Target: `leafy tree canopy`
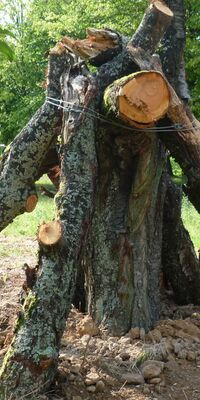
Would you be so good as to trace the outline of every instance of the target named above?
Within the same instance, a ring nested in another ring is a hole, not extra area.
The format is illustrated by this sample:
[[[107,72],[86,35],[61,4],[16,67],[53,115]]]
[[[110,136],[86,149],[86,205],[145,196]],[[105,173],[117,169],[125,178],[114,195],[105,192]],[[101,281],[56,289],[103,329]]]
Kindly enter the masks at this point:
[[[109,27],[117,30],[128,36],[135,30],[141,19],[144,10],[149,2],[145,0],[96,0],[60,0],[26,0],[0,0],[0,13],[4,12],[4,19],[7,29],[15,34],[15,59],[11,62],[5,58],[0,60],[0,85],[1,89],[0,106],[0,143],[8,143],[24,125],[43,101],[45,95],[43,85],[47,63],[47,52],[61,36],[66,35],[73,37],[84,38],[86,27]],[[200,13],[197,0],[191,1],[187,0],[187,49],[186,53],[187,67],[187,77],[192,93],[195,115],[200,116],[198,105],[200,98],[200,72],[199,68],[200,54]]]

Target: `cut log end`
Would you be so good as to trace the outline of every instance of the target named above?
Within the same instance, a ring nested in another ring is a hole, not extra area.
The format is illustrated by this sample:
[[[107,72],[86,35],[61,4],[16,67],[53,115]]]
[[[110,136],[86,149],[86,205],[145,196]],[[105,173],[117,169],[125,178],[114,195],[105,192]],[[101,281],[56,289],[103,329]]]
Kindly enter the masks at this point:
[[[35,208],[37,204],[38,200],[38,199],[37,195],[33,194],[34,195],[30,195],[27,199],[26,201],[25,208],[26,212],[31,213]]]
[[[164,2],[160,1],[153,1],[152,4],[153,2],[153,7],[157,9],[160,12],[166,15],[166,16],[173,17],[173,13],[167,6]]]
[[[143,71],[143,72],[135,74],[128,79],[125,83],[121,85],[118,95],[118,101],[119,117],[126,120],[132,125],[137,126],[138,124],[151,125],[165,115],[169,107],[170,99],[170,92],[167,84],[161,73],[154,71]]]
[[[58,221],[52,221],[52,222],[40,224],[38,231],[38,235],[37,235],[39,243],[46,246],[52,246],[57,244],[60,240],[62,236],[62,232],[61,223]]]

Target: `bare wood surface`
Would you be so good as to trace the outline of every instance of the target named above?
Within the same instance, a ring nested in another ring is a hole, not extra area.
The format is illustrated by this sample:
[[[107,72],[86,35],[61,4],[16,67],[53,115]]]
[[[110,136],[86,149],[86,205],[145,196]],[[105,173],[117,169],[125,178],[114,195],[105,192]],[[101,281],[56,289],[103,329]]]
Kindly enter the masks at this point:
[[[38,230],[38,234],[37,237],[39,242],[43,245],[48,246],[52,246],[58,243],[60,240],[62,236],[62,227],[60,222],[58,221],[52,221],[50,222],[41,224]]]
[[[38,196],[34,194],[32,195],[31,195],[27,198],[25,207],[26,211],[27,212],[31,213],[35,208],[37,204],[38,200]]]
[[[156,71],[141,71],[122,78],[116,81],[106,89],[104,96],[105,109],[107,113],[111,111],[115,115],[131,125],[136,126],[145,127],[153,125],[157,121],[165,115],[168,109],[170,101],[170,93],[167,82],[161,73]]]

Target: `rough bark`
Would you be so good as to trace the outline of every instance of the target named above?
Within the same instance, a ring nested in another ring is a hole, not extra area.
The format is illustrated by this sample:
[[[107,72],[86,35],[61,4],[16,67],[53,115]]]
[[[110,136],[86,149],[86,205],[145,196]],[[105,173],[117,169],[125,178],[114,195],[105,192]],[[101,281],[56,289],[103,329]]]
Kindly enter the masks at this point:
[[[71,111],[65,109],[64,116],[63,141],[60,154],[61,162],[61,180],[59,192],[56,197],[57,217],[62,228],[61,232],[62,236],[56,244],[50,246],[42,240],[40,244],[38,279],[30,290],[16,325],[16,334],[1,370],[0,397],[12,394],[16,399],[25,394],[31,398],[35,398],[37,392],[44,391],[53,380],[57,364],[60,340],[75,289],[78,267],[83,266],[85,270],[89,311],[98,323],[103,323],[115,334],[125,333],[132,326],[140,326],[149,329],[159,317],[159,280],[161,269],[163,206],[166,185],[162,178],[163,166],[165,162],[165,150],[154,131],[131,132],[120,126],[107,128],[99,123],[98,131],[95,139],[94,113],[100,107],[104,89],[116,79],[144,68],[148,70],[158,68],[158,58],[151,57],[172,17],[172,12],[161,3],[156,1],[149,8],[141,25],[126,49],[118,47],[117,54],[112,60],[101,66],[96,76],[98,87],[98,94],[94,89],[94,84],[83,63],[78,65],[72,54],[63,55],[64,44],[60,43],[56,46],[54,57],[68,58],[69,64],[62,82],[63,100],[72,104]],[[47,135],[46,129],[43,125],[43,112],[56,113],[53,105],[46,103],[39,115],[39,119],[33,120],[30,127],[31,131],[33,122],[37,123],[30,142],[35,145],[36,138]],[[188,144],[182,131],[175,133],[185,153],[192,146],[193,154],[187,163],[195,169],[200,165],[196,153],[197,141],[196,135],[193,144]],[[47,96],[60,99],[59,72]],[[44,165],[48,148],[48,138],[43,157],[38,155],[36,169],[41,171]],[[2,177],[9,158],[5,157],[2,166]],[[176,101],[170,117],[176,119]],[[96,188],[97,165],[96,148],[98,155],[98,179]],[[31,167],[24,177],[30,180]],[[33,177],[30,182],[34,181],[36,173],[33,166]],[[181,107],[179,103],[177,110],[180,114]],[[154,21],[158,29],[154,32]],[[22,139],[27,137],[27,129]],[[17,138],[15,145],[19,147]]]
[[[173,289],[175,301],[179,304],[187,304],[191,303],[196,304],[200,304],[200,292],[199,288],[200,278],[200,270],[199,261],[195,252],[194,247],[190,239],[188,231],[184,227],[181,217],[181,206],[182,192],[181,188],[176,186],[171,180],[169,176],[165,177],[166,181],[167,191],[165,199],[164,209],[163,232],[163,248],[162,253],[163,273]]]
[[[53,246],[40,244],[39,263],[39,278],[35,285],[29,293],[15,327],[16,335],[8,352],[1,370],[0,393],[0,399],[10,395],[17,399],[25,394],[27,398],[35,399],[38,392],[43,392],[49,386],[53,379],[57,365],[60,340],[65,327],[65,323],[71,304],[72,298],[75,288],[76,277],[80,254],[91,218],[97,166],[95,147],[95,131],[94,120],[84,112],[78,113],[72,112],[65,114],[65,124],[63,132],[61,179],[60,189],[56,197],[57,212],[62,228],[62,239]],[[71,72],[65,76],[63,97],[67,101],[73,101],[76,105],[92,107],[93,99],[95,95],[95,88],[91,77],[83,76],[80,68],[71,66]]]
[[[4,229],[17,215],[27,211],[27,199],[33,195],[37,196],[34,183],[38,176],[38,171],[44,160],[53,141],[57,135],[57,126],[62,115],[57,108],[45,102],[43,106],[39,109],[27,125],[15,139],[4,153],[0,168],[0,230]],[[69,56],[65,54],[60,55],[52,53],[50,56],[48,74],[48,80],[47,95],[56,98],[60,98],[61,94],[60,83],[60,77],[65,69]]]
[[[142,326],[148,329],[159,317],[159,278],[161,262],[161,254],[160,249],[162,238],[162,212],[163,192],[159,187],[163,164],[162,149],[156,137],[149,138],[143,135],[139,137],[122,132],[110,137],[107,132],[102,131],[97,146],[100,169],[99,174],[99,190],[96,195],[94,216],[92,222],[92,226],[86,252],[83,258],[84,267],[86,272],[86,284],[88,293],[89,309],[97,323],[102,323],[115,334],[122,334],[128,331],[131,326]]]
[[[164,72],[169,82],[175,90],[179,97],[184,101],[188,102],[190,100],[190,96],[187,85],[185,77],[184,53],[186,37],[185,28],[185,11],[184,4],[183,0],[166,0],[166,3],[173,12],[174,16],[170,26],[164,34],[162,41],[162,45],[161,58]]]

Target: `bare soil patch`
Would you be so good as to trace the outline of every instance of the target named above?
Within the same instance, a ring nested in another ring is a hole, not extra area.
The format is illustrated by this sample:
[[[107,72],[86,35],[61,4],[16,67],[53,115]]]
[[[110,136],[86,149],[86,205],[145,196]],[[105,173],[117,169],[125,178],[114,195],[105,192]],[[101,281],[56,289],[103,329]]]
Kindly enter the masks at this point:
[[[68,319],[65,332],[62,341],[58,374],[51,391],[39,397],[33,395],[33,399],[39,398],[45,400],[49,399],[86,400],[92,399],[97,400],[147,400],[200,400],[200,307],[189,306],[179,307],[174,304],[172,299],[166,297],[162,311],[163,317],[149,334],[139,329],[131,330],[125,337],[113,337],[101,327],[96,327],[89,318],[73,308]],[[23,239],[0,236],[0,365],[13,336],[13,327],[17,312],[21,308],[20,299],[24,278],[23,263],[27,263],[33,267],[36,262],[37,243],[30,238]]]

